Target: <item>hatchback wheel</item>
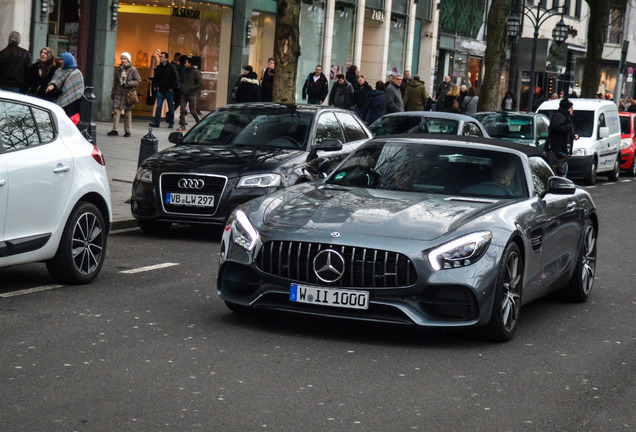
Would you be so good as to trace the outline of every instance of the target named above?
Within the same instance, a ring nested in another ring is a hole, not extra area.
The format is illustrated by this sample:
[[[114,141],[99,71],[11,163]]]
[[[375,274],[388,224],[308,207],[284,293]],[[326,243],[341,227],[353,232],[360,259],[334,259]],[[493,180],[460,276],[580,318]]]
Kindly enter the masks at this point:
[[[631,166],[630,166],[626,172],[627,176],[631,177],[635,177],[636,175],[636,155],[634,155]]]
[[[83,284],[91,282],[99,273],[102,267],[106,253],[107,237],[103,215],[95,205],[87,202],[79,202],[74,209],[66,223],[56,254],[52,259],[46,262],[47,268],[53,278],[63,283],[76,284]]]
[[[596,248],[597,236],[596,231],[591,221],[587,220],[583,230],[583,239],[574,274],[568,285],[564,287],[562,293],[565,300],[575,302],[584,302],[588,297],[592,289],[595,277],[596,261]]]
[[[494,299],[491,316],[490,320],[483,330],[483,334],[488,340],[500,342],[508,341],[514,335],[520,315],[521,304],[522,284],[523,264],[518,246],[514,243],[510,243],[504,251],[496,283]]]

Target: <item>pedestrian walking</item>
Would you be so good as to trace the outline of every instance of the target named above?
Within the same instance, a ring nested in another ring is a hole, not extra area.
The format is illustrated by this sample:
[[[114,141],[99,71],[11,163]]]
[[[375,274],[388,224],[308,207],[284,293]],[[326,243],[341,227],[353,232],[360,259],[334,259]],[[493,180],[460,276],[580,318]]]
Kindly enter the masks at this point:
[[[540,87],[536,87],[532,105],[531,110],[535,112],[542,103],[546,100],[545,95],[544,96],[541,92],[541,88]]]
[[[415,75],[406,88],[403,102],[404,102],[404,111],[423,111],[427,103],[429,96],[423,81],[421,81],[419,75]]]
[[[119,66],[116,70],[111,92],[113,123],[113,129],[106,135],[113,136],[117,136],[120,118],[123,114],[124,118],[124,137],[131,137],[132,115],[133,106],[139,102],[137,92],[137,88],[141,83],[141,79],[137,69],[131,64],[131,55],[127,52],[123,52],[120,57],[121,62]]]
[[[551,117],[548,133],[548,139],[545,146],[547,156],[556,174],[563,177],[567,176],[568,168],[568,160],[572,154],[573,144],[574,140],[578,140],[579,135],[575,133],[571,118],[573,114],[573,103],[567,98],[562,98],[559,104],[559,108]]]
[[[316,65],[314,73],[309,74],[306,79],[302,89],[302,101],[307,100],[307,104],[322,104],[327,97],[329,91],[327,78],[322,72],[322,65]]]
[[[457,113],[462,113],[459,100],[460,92],[459,86],[456,84],[452,84],[448,92],[444,101],[445,106],[444,109],[446,112]]]
[[[253,67],[250,65],[244,65],[242,68],[243,72],[239,75],[237,80],[233,88],[232,94],[232,98],[236,103],[237,99],[237,94],[238,88],[243,78],[247,77],[247,73],[253,72]]]
[[[173,65],[169,63],[169,54],[162,51],[159,64],[155,69],[152,83],[157,102],[154,122],[149,125],[156,128],[160,127],[164,100],[167,104],[168,111],[166,114],[166,120],[170,129],[174,127],[174,101],[175,93],[180,84],[177,70]]]
[[[236,95],[236,102],[239,103],[256,102],[260,101],[260,88],[256,73],[252,71],[246,74],[241,80],[237,88]]]
[[[23,90],[28,69],[31,65],[31,57],[28,51],[20,47],[21,37],[20,33],[16,31],[12,31],[9,36],[7,47],[0,51],[0,89],[18,93]]]
[[[183,64],[182,55],[180,52],[176,52],[173,56],[173,60],[170,64],[176,68],[179,79],[179,84],[175,90],[174,99],[174,105],[175,113],[180,104],[181,88],[181,84],[183,80],[184,67]],[[165,120],[168,122],[168,119]]]
[[[338,74],[336,82],[333,85],[329,97],[329,105],[350,110],[354,106],[353,97],[354,91],[353,87],[346,79],[344,74]]]
[[[402,80],[402,76],[398,73],[393,79],[385,91],[385,108],[384,113],[386,114],[396,112],[404,112],[404,106],[402,96],[400,90],[400,85]]]
[[[476,91],[474,87],[470,87],[468,90],[468,94],[462,103],[462,110],[464,114],[472,116],[477,113],[477,107],[479,98]]]
[[[460,87],[460,93],[459,98],[460,108],[464,106],[463,105],[464,100],[468,95],[468,88],[467,86],[462,84]]]
[[[450,76],[445,76],[444,81],[439,84],[436,90],[436,105],[438,111],[445,111],[445,106],[446,108],[445,101],[446,97],[451,86],[451,80]]]
[[[512,91],[508,90],[510,91],[507,91],[504,97],[501,102],[500,106],[502,111],[512,111],[516,110],[516,108],[517,104]]]
[[[200,72],[193,66],[193,61],[192,57],[188,56],[184,60],[184,74],[183,78],[180,105],[180,127],[178,131],[185,132],[186,130],[186,107],[189,107],[189,111],[197,124],[200,120],[200,119],[196,110],[196,96],[198,91],[202,86],[202,81]]]
[[[48,100],[52,99],[52,95],[46,93],[46,90],[57,68],[54,61],[54,51],[49,47],[45,47],[40,52],[39,59],[28,68],[23,90],[25,94]]]
[[[266,102],[271,102],[273,99],[273,88],[275,68],[275,60],[272,58],[268,58],[268,66],[262,72],[260,85],[261,91],[261,101]]]
[[[355,92],[357,89],[358,82],[357,82],[360,72],[356,65],[350,65],[347,70],[346,74],[345,75],[345,79],[350,83],[354,90]]]
[[[406,90],[408,86],[412,80],[411,75],[409,70],[405,70],[404,73],[401,84],[400,85],[400,90],[403,98],[404,100]]]
[[[375,85],[375,90],[372,90],[367,96],[367,98],[361,114],[361,117],[366,124],[370,125],[384,114],[385,100],[385,84],[381,81],[377,81]]]
[[[61,67],[56,70],[46,90],[52,98],[53,102],[62,107],[70,119],[71,119],[76,126],[80,120],[80,101],[84,94],[84,80],[81,71],[77,68],[77,64],[76,60],[70,52],[65,52],[60,55],[61,61]]]
[[[357,115],[361,116],[363,109],[368,97],[369,93],[373,91],[373,89],[366,81],[363,75],[359,75],[357,82],[357,89],[355,89],[353,97],[354,105],[354,110]]]

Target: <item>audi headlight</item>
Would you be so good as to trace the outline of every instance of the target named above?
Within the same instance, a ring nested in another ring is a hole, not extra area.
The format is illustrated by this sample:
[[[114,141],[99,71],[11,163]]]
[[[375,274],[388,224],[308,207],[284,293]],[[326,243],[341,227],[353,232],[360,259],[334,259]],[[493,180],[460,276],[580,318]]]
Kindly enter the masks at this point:
[[[582,148],[577,148],[579,149],[574,149],[572,153],[573,156],[586,156],[587,154],[586,149]]]
[[[148,183],[152,183],[152,170],[151,170],[147,168],[140,167],[137,171],[136,178],[137,181]]]
[[[263,188],[276,187],[280,186],[281,182],[281,176],[278,174],[269,173],[271,174],[262,174],[245,176],[240,179],[238,183],[237,188],[250,188],[254,187]]]
[[[258,232],[251,223],[248,217],[241,209],[237,209],[230,216],[225,227],[225,231],[232,231],[232,241],[247,251],[253,250],[260,236]]]
[[[632,140],[629,138],[623,138],[625,139],[621,139],[621,144],[620,146],[621,150],[629,148],[631,146]]]
[[[466,235],[444,244],[430,251],[428,255],[429,261],[434,270],[458,268],[471,265],[482,257],[489,245],[492,237],[491,231],[482,231]]]

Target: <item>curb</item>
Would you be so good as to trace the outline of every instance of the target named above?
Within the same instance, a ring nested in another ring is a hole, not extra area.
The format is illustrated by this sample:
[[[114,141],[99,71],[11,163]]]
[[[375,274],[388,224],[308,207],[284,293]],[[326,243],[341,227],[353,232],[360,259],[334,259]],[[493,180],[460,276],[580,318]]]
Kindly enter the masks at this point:
[[[121,230],[133,228],[138,228],[138,224],[134,218],[129,218],[131,219],[124,219],[114,220],[111,224],[111,232],[119,230]]]

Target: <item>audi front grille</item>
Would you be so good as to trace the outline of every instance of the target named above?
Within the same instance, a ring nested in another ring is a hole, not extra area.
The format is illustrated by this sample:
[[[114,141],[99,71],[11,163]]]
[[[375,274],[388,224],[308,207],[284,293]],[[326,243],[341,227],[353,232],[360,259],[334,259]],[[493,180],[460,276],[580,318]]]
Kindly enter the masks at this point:
[[[160,177],[160,189],[161,201],[165,212],[173,214],[199,215],[210,216],[214,215],[220,203],[223,192],[227,182],[227,177],[215,175],[184,173],[163,173]],[[214,195],[215,206],[211,208],[183,206],[171,204],[166,204],[166,193],[174,193],[204,195]],[[191,186],[185,188],[180,186],[180,182],[182,186]],[[200,182],[204,183],[201,186]]]
[[[284,278],[297,282],[324,285],[352,287],[405,287],[417,283],[417,276],[414,265],[405,255],[399,253],[375,249],[317,243],[286,241],[271,241],[264,244],[258,255],[256,262],[258,268],[265,273]],[[340,253],[344,259],[345,267],[343,276],[337,281],[328,285],[316,276],[313,266],[314,259],[319,252],[326,249],[331,249]]]

